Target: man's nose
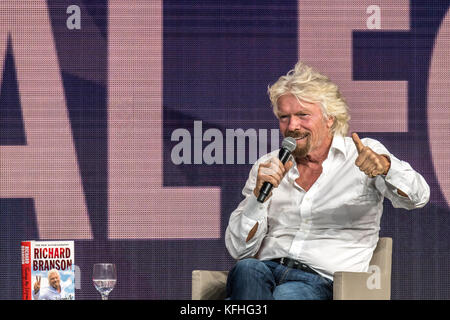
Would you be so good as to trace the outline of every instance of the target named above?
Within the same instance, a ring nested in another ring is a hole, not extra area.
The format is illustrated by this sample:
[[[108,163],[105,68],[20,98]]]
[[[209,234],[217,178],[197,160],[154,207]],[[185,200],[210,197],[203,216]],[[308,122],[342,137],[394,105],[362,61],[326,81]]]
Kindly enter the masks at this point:
[[[293,115],[289,118],[288,130],[289,129],[291,131],[295,131],[295,129],[299,129],[301,125],[301,121],[300,120],[297,116]]]

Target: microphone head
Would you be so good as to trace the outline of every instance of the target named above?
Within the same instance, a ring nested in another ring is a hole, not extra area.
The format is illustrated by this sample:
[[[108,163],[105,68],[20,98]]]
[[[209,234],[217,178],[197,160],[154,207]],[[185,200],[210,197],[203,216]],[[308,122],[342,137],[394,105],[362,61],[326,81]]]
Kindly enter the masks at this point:
[[[282,142],[282,147],[286,149],[290,152],[294,151],[297,145],[295,139],[291,137],[286,137]]]

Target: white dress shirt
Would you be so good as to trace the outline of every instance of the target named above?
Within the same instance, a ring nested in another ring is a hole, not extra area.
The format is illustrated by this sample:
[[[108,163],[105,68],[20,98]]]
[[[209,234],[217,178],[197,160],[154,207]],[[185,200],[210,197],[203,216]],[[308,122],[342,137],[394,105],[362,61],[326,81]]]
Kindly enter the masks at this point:
[[[273,189],[273,195],[264,203],[258,203],[253,192],[256,182],[259,164],[278,156],[278,149],[260,158],[254,165],[243,190],[244,199],[230,217],[225,236],[226,247],[233,258],[240,259],[251,257],[264,260],[287,257],[302,261],[326,278],[333,279],[333,274],[337,271],[367,272],[372,255],[378,241],[384,196],[389,199],[394,207],[399,208],[411,209],[423,207],[429,200],[430,189],[423,177],[411,168],[409,164],[396,158],[378,141],[367,138],[360,140],[378,154],[385,154],[390,157],[391,165],[387,175],[370,178],[358,169],[355,163],[358,154],[354,143],[350,137],[334,136],[327,158],[322,164],[323,170],[320,176],[307,192],[294,181],[300,176],[296,164],[289,170],[278,187]],[[249,232],[258,221],[259,225],[253,238],[246,242]],[[397,193],[397,188],[407,194],[408,198],[402,196]]]
[[[35,293],[33,288],[33,300],[61,300],[61,293],[51,286],[49,286],[42,289],[41,289],[36,293]]]

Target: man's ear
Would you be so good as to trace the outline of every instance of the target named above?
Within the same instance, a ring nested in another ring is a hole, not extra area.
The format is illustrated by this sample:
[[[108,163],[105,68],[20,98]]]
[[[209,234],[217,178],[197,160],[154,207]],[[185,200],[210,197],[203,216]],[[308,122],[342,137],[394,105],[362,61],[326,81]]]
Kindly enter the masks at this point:
[[[331,129],[333,126],[335,121],[335,117],[331,116],[328,116],[328,118],[326,122],[328,128]]]

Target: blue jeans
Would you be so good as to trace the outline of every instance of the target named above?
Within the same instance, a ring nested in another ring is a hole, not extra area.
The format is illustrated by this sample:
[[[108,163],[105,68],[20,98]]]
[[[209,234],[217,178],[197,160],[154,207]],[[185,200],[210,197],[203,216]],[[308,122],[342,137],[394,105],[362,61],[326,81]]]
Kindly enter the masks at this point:
[[[288,268],[282,265],[272,261],[262,261],[251,258],[238,261],[229,273],[227,281],[227,297],[232,300],[325,300],[333,298],[333,282],[330,280],[319,275],[306,272],[298,269]]]

